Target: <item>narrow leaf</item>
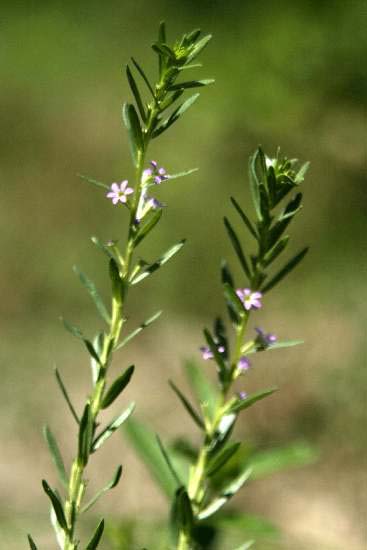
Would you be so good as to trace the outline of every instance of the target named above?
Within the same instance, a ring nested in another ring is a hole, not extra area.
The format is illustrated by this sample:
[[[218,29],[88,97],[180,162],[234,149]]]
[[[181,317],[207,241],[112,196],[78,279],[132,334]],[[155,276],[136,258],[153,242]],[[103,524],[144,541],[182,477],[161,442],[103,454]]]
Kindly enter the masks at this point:
[[[197,412],[195,410],[188,400],[182,393],[176,385],[171,381],[169,381],[169,383],[171,387],[178,397],[183,405],[194,421],[201,429],[205,429],[205,426],[201,418]]]
[[[224,224],[230,239],[232,245],[235,251],[243,269],[248,278],[251,279],[251,273],[247,262],[244,254],[239,240],[237,236],[228,219],[224,216]]]
[[[104,529],[104,520],[102,519],[97,527],[95,532],[92,538],[86,547],[86,550],[95,550],[97,549],[103,533]]]
[[[114,259],[114,256],[112,252],[109,247],[102,243],[96,236],[92,236],[91,239],[91,240],[108,258],[113,259]]]
[[[261,391],[250,395],[244,399],[239,399],[230,407],[229,412],[236,413],[247,408],[248,408],[258,401],[261,400],[275,392],[278,388],[273,388]]]
[[[58,497],[55,492],[51,489],[46,480],[42,480],[42,485],[45,492],[49,498],[51,502],[54,511],[58,522],[61,528],[65,530],[68,530],[67,524],[62,505]]]
[[[287,235],[282,238],[265,254],[263,259],[261,263],[265,267],[266,267],[272,263],[281,253],[286,247],[289,241],[289,235],[288,237]]]
[[[173,84],[169,87],[169,91],[174,91],[178,89],[188,89],[192,88],[205,86],[213,83],[216,81],[213,79],[203,79],[201,80],[196,80],[188,81],[180,83]]]
[[[69,408],[71,413],[78,424],[79,424],[79,419],[77,414],[68,395],[66,388],[64,384],[57,368],[55,366],[55,374],[57,382],[64,397]]]
[[[88,402],[84,409],[83,414],[81,418],[79,429],[78,440],[78,457],[84,466],[87,464],[91,450],[91,445],[93,434],[93,420],[91,412],[90,404]]]
[[[213,36],[209,34],[204,37],[199,41],[197,43],[193,49],[191,54],[187,57],[186,63],[189,63],[196,58],[207,45]]]
[[[215,513],[235,494],[236,494],[243,485],[249,478],[252,472],[251,468],[246,467],[242,473],[228,484],[222,489],[220,495],[215,499],[204,509],[199,513],[198,518],[200,520],[206,519]]]
[[[189,534],[192,529],[194,522],[194,516],[191,505],[191,502],[186,490],[185,487],[181,486],[176,491],[171,511],[171,522],[176,532],[182,531]]]
[[[43,430],[44,437],[48,446],[51,456],[57,470],[61,482],[66,488],[68,483],[66,472],[63,460],[56,440],[54,436],[48,426],[46,425]]]
[[[224,293],[227,303],[229,303],[232,307],[235,312],[237,317],[236,316],[237,319],[244,315],[245,312],[243,304],[233,288],[228,283],[224,283],[223,287],[224,289]]]
[[[92,448],[92,452],[94,452],[104,444],[109,437],[111,437],[114,432],[129,418],[133,411],[135,407],[135,403],[133,401],[124,412],[118,416],[110,423],[107,426],[96,438],[93,443]]]
[[[188,98],[187,100],[175,109],[168,119],[167,119],[152,133],[152,138],[158,137],[162,132],[166,130],[183,115],[186,110],[190,108],[198,98],[200,94],[196,93]]]
[[[262,293],[266,293],[278,283],[289,273],[297,266],[304,257],[308,251],[308,246],[302,250],[287,263],[268,283],[261,289]]]
[[[59,317],[62,322],[66,330],[72,334],[75,337],[79,339],[84,340],[84,336],[81,330],[77,326],[70,323],[65,319],[63,317]]]
[[[83,180],[97,187],[102,188],[108,190],[110,189],[110,187],[104,183],[96,180],[85,175],[81,174],[78,173],[77,176]]]
[[[122,467],[123,466],[119,465],[113,477],[108,484],[99,491],[94,496],[83,508],[80,512],[84,513],[90,509],[99,499],[103,494],[116,487],[119,482],[120,479],[122,474]]]
[[[233,205],[239,214],[241,218],[250,232],[256,240],[258,240],[258,236],[254,227],[249,219],[238,203],[234,198],[235,197],[231,197],[231,201]]]
[[[132,74],[128,65],[126,65],[126,73],[129,84],[137,105],[140,115],[144,123],[145,121],[146,123],[146,115],[142,99],[141,98],[139,90],[135,80]]]
[[[164,254],[157,260],[152,264],[146,267],[144,271],[136,276],[131,282],[132,285],[134,285],[145,279],[145,278],[149,276],[170,260],[183,246],[185,243],[185,239],[180,241],[180,242],[173,246]]]
[[[140,157],[144,149],[144,144],[142,132],[138,116],[135,109],[133,105],[128,103],[124,103],[122,112],[123,116],[123,120],[128,132],[130,149],[133,161],[136,167],[138,166]]]
[[[259,221],[263,219],[260,206],[260,183],[257,176],[256,169],[256,163],[259,153],[259,148],[251,158],[250,156],[249,163],[249,177],[250,189],[253,202],[256,214]]]
[[[115,349],[117,350],[123,347],[131,340],[156,320],[159,318],[162,313],[162,311],[158,311],[151,317],[145,321],[136,329],[127,336],[117,345]]]
[[[183,485],[177,473],[174,468],[171,460],[163,444],[158,435],[156,435],[156,439],[160,450],[168,468],[170,471],[172,476],[175,480],[178,486],[179,486]]]
[[[79,278],[82,284],[90,295],[95,305],[101,316],[109,326],[110,322],[110,316],[104,304],[102,299],[99,294],[95,285],[88,277],[75,266],[74,265],[73,269],[75,273]]]
[[[190,175],[193,173],[197,172],[199,170],[198,168],[194,168],[187,171],[185,171],[175,174],[169,174],[169,180],[178,178]]]
[[[269,449],[257,452],[248,460],[253,470],[253,479],[261,479],[280,471],[298,467],[302,467],[315,462],[319,457],[318,451],[303,441],[298,441],[284,447]]]
[[[134,58],[132,57],[131,59],[134,65],[143,79],[153,97],[154,98],[155,98],[155,94],[153,89],[145,73],[142,68]]]
[[[148,235],[157,224],[160,220],[162,216],[162,209],[157,209],[149,218],[149,219],[140,225],[137,233],[134,240],[134,246],[137,247],[140,242]]]
[[[203,332],[207,343],[214,357],[216,363],[218,367],[219,377],[220,380],[223,384],[226,380],[227,376],[227,367],[223,358],[221,354],[218,350],[217,346],[213,338],[208,330],[205,328]]]
[[[172,498],[177,486],[170,473],[167,468],[166,463],[157,445],[155,433],[150,430],[132,417],[126,424],[126,431],[130,441],[141,459],[148,469],[153,478],[158,484],[168,498]]]
[[[30,534],[27,535],[27,536],[30,548],[30,550],[38,550],[37,547]]]
[[[238,450],[241,444],[237,442],[229,445],[223,449],[209,462],[206,473],[210,477],[216,474],[229,460]]]
[[[216,389],[207,378],[204,374],[203,370],[192,361],[187,361],[184,366],[186,375],[191,386],[200,405],[207,409],[211,416],[214,412],[216,403],[218,398],[218,394]]]
[[[101,407],[104,409],[111,405],[115,399],[116,399],[129,383],[135,368],[134,365],[132,365],[126,369],[113,383],[109,389],[106,393],[102,401]]]

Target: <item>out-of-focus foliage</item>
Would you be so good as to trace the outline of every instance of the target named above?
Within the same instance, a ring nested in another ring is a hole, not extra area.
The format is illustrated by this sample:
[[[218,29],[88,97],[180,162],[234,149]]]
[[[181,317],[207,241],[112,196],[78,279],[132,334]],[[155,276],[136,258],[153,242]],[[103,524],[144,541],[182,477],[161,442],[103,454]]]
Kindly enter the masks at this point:
[[[19,548],[17,537],[36,524],[42,528],[48,517],[28,515],[43,498],[37,484],[37,469],[49,464],[38,428],[53,405],[52,380],[47,374],[55,359],[67,376],[81,376],[78,366],[84,359],[56,323],[61,310],[69,318],[85,316],[84,326],[90,323],[92,308],[86,295],[83,299],[70,268],[75,263],[94,273],[97,262],[89,237],[94,232],[107,240],[120,232],[118,216],[112,219],[108,202],[103,208],[76,173],[88,173],[107,182],[130,177],[126,138],[120,118],[120,104],[130,96],[121,72],[132,51],[139,61],[149,38],[153,43],[158,21],[166,18],[173,35],[198,26],[215,36],[205,58],[206,72],[217,80],[200,107],[193,106],[190,116],[177,123],[177,141],[162,137],[167,157],[159,160],[173,173],[196,165],[201,169],[188,178],[172,181],[164,199],[169,203],[155,246],[143,252],[154,259],[169,239],[189,238],[186,250],[162,275],[160,282],[145,282],[146,293],[131,307],[137,311],[143,299],[145,312],[159,303],[165,311],[160,330],[171,337],[171,348],[161,350],[159,329],[153,328],[140,347],[142,372],[133,389],[135,395],[141,392],[141,416],[155,415],[158,429],[172,433],[167,407],[160,413],[158,409],[168,392],[165,381],[184,355],[193,355],[198,342],[192,333],[220,310],[219,284],[214,275],[228,245],[220,219],[229,212],[228,195],[243,196],[247,169],[245,160],[259,142],[268,150],[281,149],[311,160],[306,196],[307,217],[300,213],[297,231],[312,248],[303,266],[287,285],[274,293],[261,320],[283,338],[306,338],[305,347],[288,352],[289,359],[265,367],[260,362],[253,371],[254,381],[277,383],[286,399],[277,400],[242,428],[261,446],[279,445],[303,436],[321,447],[321,462],[301,474],[290,473],[279,485],[288,487],[287,499],[291,506],[269,503],[269,484],[265,497],[260,480],[245,503],[250,512],[267,515],[290,526],[297,507],[289,489],[295,485],[303,497],[302,514],[313,545],[338,548],[341,533],[347,533],[349,547],[359,549],[363,542],[361,472],[366,449],[364,316],[366,267],[363,255],[366,202],[364,170],[365,116],[362,102],[367,90],[364,64],[367,54],[364,1],[241,2],[197,1],[56,2],[6,2],[2,3],[1,50],[0,222],[2,251],[1,284],[2,291],[0,360],[2,371],[2,477],[4,481],[0,517],[0,547]],[[129,503],[115,504],[113,511],[119,518],[135,505],[133,496]],[[98,287],[106,286],[106,274],[99,272]],[[29,468],[33,468],[33,482],[27,481]],[[314,518],[323,517],[322,527]],[[301,529],[301,538],[310,541]]]

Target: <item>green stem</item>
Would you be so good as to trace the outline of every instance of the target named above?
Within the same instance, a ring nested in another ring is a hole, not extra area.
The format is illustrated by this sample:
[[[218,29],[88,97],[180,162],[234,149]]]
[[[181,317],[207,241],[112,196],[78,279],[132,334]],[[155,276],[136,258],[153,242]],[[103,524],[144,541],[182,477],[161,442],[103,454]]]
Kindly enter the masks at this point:
[[[226,397],[233,383],[235,371],[239,360],[242,354],[241,350],[249,316],[249,312],[245,312],[236,331],[236,337],[229,379],[228,383],[222,388],[221,394],[216,404],[213,416],[213,420],[208,427],[207,425],[204,443],[198,457],[195,465],[191,468],[189,477],[188,488],[188,495],[193,509],[194,517],[199,515],[205,498],[207,481],[206,474],[206,470],[209,453],[217,428],[225,414],[225,409]],[[193,548],[193,541],[190,534],[183,530],[180,531],[177,546],[177,550],[189,550]]]
[[[121,268],[121,275],[124,280],[126,291],[121,302],[112,297],[112,312],[109,333],[105,339],[104,346],[101,356],[101,365],[98,379],[94,387],[89,400],[91,411],[93,426],[97,426],[97,418],[101,409],[101,405],[106,384],[106,378],[110,360],[109,356],[119,339],[123,324],[123,314],[125,306],[129,279],[132,263],[134,248],[134,236],[136,212],[142,194],[142,175],[146,152],[150,139],[151,129],[154,125],[158,111],[153,106],[146,130],[146,140],[144,150],[140,153],[136,170],[136,190],[132,202],[130,213],[130,221],[126,249]],[[85,467],[76,456],[72,464],[67,499],[65,505],[65,513],[68,529],[65,535],[64,550],[76,550],[78,544],[75,539],[75,530],[87,482],[83,478]]]

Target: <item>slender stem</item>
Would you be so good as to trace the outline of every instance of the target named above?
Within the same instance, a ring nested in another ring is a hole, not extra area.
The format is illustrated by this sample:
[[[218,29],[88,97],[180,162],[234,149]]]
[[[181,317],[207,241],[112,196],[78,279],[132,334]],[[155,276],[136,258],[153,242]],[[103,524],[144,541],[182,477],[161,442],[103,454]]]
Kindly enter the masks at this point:
[[[188,493],[193,509],[194,515],[198,516],[202,508],[205,496],[207,483],[206,472],[206,468],[209,456],[209,452],[219,424],[226,413],[225,410],[226,397],[233,383],[238,362],[242,354],[241,351],[248,320],[249,313],[245,312],[240,323],[236,329],[236,336],[233,357],[231,363],[229,381],[222,388],[221,394],[216,404],[211,425],[207,427],[204,442],[199,454],[195,465],[191,468],[188,485]],[[193,548],[193,541],[190,534],[183,530],[180,531],[177,546],[177,550],[189,550]]]
[[[123,324],[123,315],[126,302],[128,284],[132,263],[134,248],[134,237],[136,212],[142,193],[142,175],[146,152],[151,136],[151,130],[158,112],[153,106],[145,132],[146,138],[144,151],[140,152],[136,169],[136,184],[130,212],[130,219],[126,249],[121,264],[121,275],[125,284],[125,292],[121,302],[112,297],[112,312],[109,332],[104,342],[104,346],[101,355],[101,362],[99,376],[89,399],[93,427],[96,427],[98,415],[101,409],[101,405],[106,384],[106,378],[112,352],[119,339]],[[83,478],[85,467],[76,456],[72,464],[67,499],[65,506],[65,513],[68,529],[65,537],[64,550],[76,550],[78,544],[75,539],[75,529],[86,486],[86,482]]]

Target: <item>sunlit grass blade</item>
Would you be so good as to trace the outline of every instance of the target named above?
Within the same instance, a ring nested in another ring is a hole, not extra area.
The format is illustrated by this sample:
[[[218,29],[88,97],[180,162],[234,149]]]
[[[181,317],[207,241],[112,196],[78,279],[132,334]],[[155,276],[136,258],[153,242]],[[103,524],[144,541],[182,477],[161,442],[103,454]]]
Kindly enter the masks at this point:
[[[158,311],[152,316],[141,324],[138,328],[133,331],[128,335],[117,345],[115,349],[117,350],[123,347],[134,338],[141,332],[156,320],[159,318],[162,313],[162,311]]]
[[[111,320],[109,313],[100,295],[99,294],[95,285],[77,266],[72,266],[75,273],[79,278],[83,286],[84,286],[91,297],[98,311],[107,324],[109,325]]]
[[[145,278],[149,276],[170,260],[173,256],[179,252],[185,243],[185,239],[180,241],[180,242],[173,246],[164,254],[157,260],[153,263],[149,265],[131,281],[131,284],[134,285],[145,279]]]
[[[92,452],[94,452],[104,444],[112,435],[130,416],[135,408],[135,404],[133,401],[124,412],[118,416],[103,429],[101,433],[97,436],[92,445]]]
[[[184,407],[197,425],[198,425],[200,429],[205,429],[205,426],[201,418],[197,412],[195,410],[189,401],[172,381],[169,381],[169,384],[180,400]]]
[[[83,180],[97,187],[109,190],[110,187],[104,183],[94,179],[88,176],[78,173],[77,176]]]
[[[79,423],[79,419],[70,399],[60,374],[57,368],[55,366],[55,376],[63,396],[64,397],[67,404],[72,415],[77,423],[78,425]]]

